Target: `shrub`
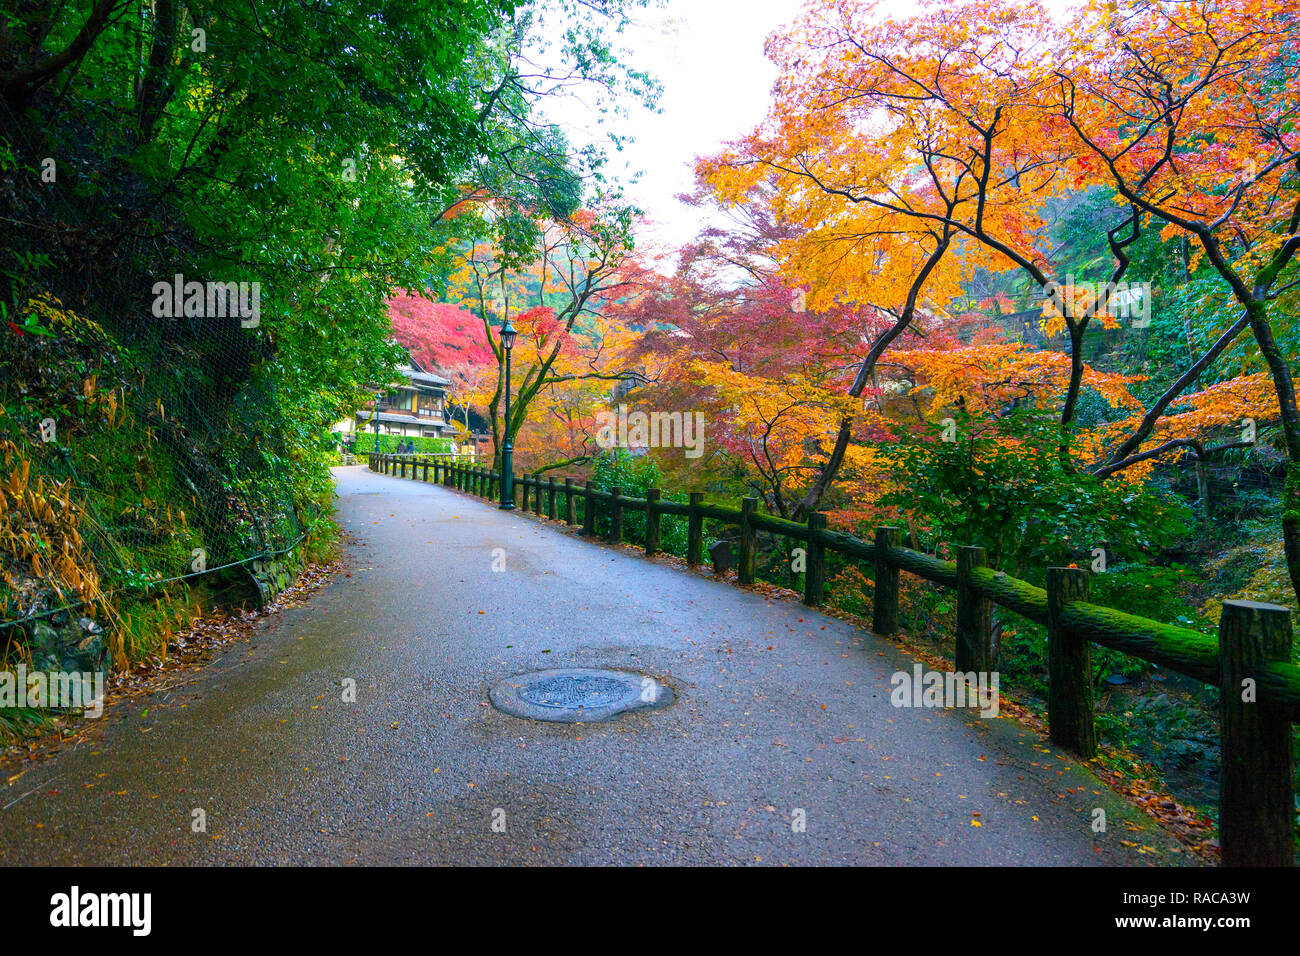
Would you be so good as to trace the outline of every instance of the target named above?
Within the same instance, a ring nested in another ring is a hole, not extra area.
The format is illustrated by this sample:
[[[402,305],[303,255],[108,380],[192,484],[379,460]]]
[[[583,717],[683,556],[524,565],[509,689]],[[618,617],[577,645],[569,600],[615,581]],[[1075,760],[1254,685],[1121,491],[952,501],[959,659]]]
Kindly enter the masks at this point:
[[[452,452],[452,441],[447,437],[409,437],[387,434],[381,434],[377,436],[372,433],[363,432],[357,434],[354,449],[355,454],[365,454],[375,451],[388,454],[396,453],[398,443],[413,442],[416,454],[443,454]],[[378,438],[378,448],[374,447]]]
[[[595,489],[606,491],[618,486],[624,496],[644,498],[649,488],[658,487],[662,477],[657,463],[649,456],[634,456],[622,449],[601,452],[593,461],[591,484]],[[663,515],[660,522],[660,547],[663,552],[685,556],[687,543],[687,522],[684,517]],[[623,539],[629,543],[645,544],[646,516],[644,512],[624,509]],[[609,532],[609,518],[607,509],[601,508],[597,513],[596,532],[603,535]],[[661,500],[683,502],[688,499],[684,493],[665,493]]]

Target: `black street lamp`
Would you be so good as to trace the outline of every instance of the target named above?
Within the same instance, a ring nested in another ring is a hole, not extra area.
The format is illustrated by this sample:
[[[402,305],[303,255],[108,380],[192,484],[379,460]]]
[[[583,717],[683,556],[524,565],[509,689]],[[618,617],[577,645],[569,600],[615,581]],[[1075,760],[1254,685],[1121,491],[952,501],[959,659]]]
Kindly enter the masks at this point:
[[[500,331],[501,344],[505,354],[505,392],[504,437],[501,459],[501,500],[499,506],[501,510],[513,510],[515,507],[513,485],[513,452],[510,434],[511,354],[517,333],[507,317]]]

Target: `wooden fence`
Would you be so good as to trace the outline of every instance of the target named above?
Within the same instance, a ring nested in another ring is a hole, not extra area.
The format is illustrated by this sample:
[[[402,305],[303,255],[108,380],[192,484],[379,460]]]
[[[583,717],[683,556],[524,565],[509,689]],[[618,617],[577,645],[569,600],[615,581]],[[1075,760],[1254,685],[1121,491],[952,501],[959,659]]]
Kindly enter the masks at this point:
[[[598,510],[609,515],[609,541],[622,542],[625,511],[646,513],[645,553],[651,556],[660,550],[662,515],[687,517],[687,563],[696,567],[703,562],[703,523],[706,518],[739,527],[738,580],[751,585],[756,579],[757,535],[761,529],[807,545],[803,603],[816,607],[824,600],[826,551],[833,551],[872,565],[874,585],[872,631],[886,637],[898,631],[899,575],[904,571],[956,591],[955,671],[964,673],[996,670],[997,660],[991,637],[991,607],[998,605],[1046,627],[1048,654],[1048,724],[1051,741],[1085,759],[1095,755],[1091,644],[1099,644],[1214,685],[1221,690],[1220,846],[1224,865],[1293,865],[1295,853],[1291,723],[1300,720],[1300,667],[1292,661],[1290,611],[1283,606],[1225,600],[1217,638],[1089,603],[1089,572],[1074,567],[1048,568],[1045,589],[988,568],[983,547],[960,547],[954,562],[901,547],[898,528],[877,527],[873,543],[827,528],[825,515],[812,513],[805,525],[758,512],[756,498],[744,497],[740,509],[706,504],[702,493],[690,492],[688,503],[664,501],[658,488],[639,498],[555,478],[515,477],[514,490],[519,507],[581,528],[584,535],[594,535]],[[496,473],[422,455],[370,455],[371,471],[446,485],[491,500],[499,500],[500,479]]]

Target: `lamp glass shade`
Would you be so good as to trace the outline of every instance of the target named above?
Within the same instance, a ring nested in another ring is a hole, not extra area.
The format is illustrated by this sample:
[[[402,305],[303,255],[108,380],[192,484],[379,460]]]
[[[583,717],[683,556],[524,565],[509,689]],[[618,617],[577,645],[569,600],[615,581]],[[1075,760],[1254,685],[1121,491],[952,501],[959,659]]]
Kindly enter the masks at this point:
[[[507,350],[512,349],[517,333],[507,318],[505,325],[501,328],[500,335],[502,347]]]

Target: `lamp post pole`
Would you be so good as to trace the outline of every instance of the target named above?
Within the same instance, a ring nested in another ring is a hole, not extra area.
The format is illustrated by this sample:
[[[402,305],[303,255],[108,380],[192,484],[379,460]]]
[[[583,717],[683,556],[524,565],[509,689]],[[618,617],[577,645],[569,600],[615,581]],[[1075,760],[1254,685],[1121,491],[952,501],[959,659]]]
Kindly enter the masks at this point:
[[[511,360],[512,350],[517,333],[507,318],[501,330],[501,341],[505,356],[504,440],[501,457],[501,500],[499,506],[501,510],[513,510],[515,507],[513,485],[513,451],[510,433]]]

